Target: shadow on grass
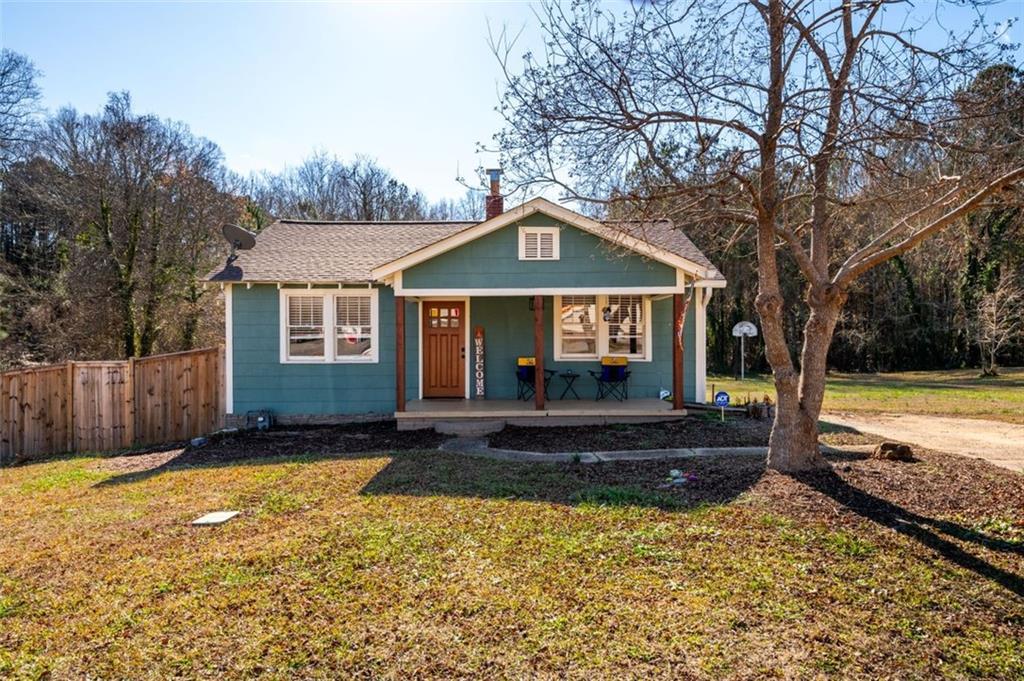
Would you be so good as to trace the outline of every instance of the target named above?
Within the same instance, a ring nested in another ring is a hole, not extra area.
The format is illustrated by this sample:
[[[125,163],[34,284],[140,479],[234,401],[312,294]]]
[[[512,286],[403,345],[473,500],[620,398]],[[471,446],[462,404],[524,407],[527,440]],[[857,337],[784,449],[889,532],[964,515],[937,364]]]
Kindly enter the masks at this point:
[[[1024,597],[1024,577],[1000,568],[969,552],[937,533],[942,533],[965,542],[974,543],[995,551],[1024,555],[1024,545],[993,538],[976,531],[948,521],[933,519],[911,511],[885,499],[867,492],[850,484],[832,470],[796,475],[795,479],[835,501],[860,516],[915,540],[923,546],[934,551],[953,563],[1000,585],[1019,596]]]
[[[751,488],[764,473],[763,463],[744,457],[726,457],[681,461],[655,461],[588,464],[574,463],[514,463],[441,453],[425,455],[397,455],[362,488],[361,494],[429,497],[444,496],[554,503],[566,505],[632,506],[654,508],[667,511],[685,510],[700,506],[728,503]],[[663,488],[672,467],[694,473],[697,478],[678,489]]]
[[[359,491],[361,495],[472,498],[554,503],[570,506],[582,505],[649,508],[671,512],[729,503],[759,483],[766,472],[763,458],[748,456],[725,456],[683,460],[603,463],[598,464],[512,463],[436,451],[335,453],[282,451],[279,455],[217,458],[204,450],[187,451],[150,469],[126,472],[95,484],[102,487],[132,483],[175,470],[206,468],[273,465],[284,463],[387,458],[386,462]],[[958,540],[999,552],[1024,555],[1024,545],[998,539],[949,521],[935,519],[854,486],[834,471],[793,476],[802,485],[831,499],[854,514],[902,534],[953,563],[1024,597],[1024,578],[992,564],[952,541]],[[671,467],[694,473],[697,479],[677,489],[662,489]],[[831,451],[827,457],[835,463],[860,459],[865,455]],[[829,523],[833,516],[832,505],[820,502],[822,523]]]

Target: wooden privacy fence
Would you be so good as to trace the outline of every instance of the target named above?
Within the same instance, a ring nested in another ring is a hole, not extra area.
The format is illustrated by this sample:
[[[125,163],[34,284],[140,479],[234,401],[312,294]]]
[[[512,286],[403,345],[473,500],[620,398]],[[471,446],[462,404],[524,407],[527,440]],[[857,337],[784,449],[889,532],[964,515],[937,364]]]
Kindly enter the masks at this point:
[[[222,352],[217,347],[120,361],[86,361],[0,373],[0,464],[14,459],[63,452],[106,451],[185,440],[215,430],[221,426],[223,413]]]

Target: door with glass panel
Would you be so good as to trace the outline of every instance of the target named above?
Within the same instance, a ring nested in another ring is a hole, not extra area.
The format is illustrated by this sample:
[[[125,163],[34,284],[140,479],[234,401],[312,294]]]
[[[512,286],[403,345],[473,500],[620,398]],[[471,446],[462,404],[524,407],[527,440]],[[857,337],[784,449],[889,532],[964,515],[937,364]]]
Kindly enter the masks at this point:
[[[465,397],[465,303],[461,301],[423,301],[423,397]]]

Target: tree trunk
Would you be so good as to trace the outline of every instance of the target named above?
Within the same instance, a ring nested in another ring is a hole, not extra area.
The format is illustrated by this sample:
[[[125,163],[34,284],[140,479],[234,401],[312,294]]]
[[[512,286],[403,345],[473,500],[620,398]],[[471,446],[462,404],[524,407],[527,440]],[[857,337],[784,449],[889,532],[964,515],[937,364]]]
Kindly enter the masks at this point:
[[[786,366],[782,372],[776,372],[776,387],[778,398],[775,420],[769,442],[768,468],[786,473],[827,468],[828,464],[820,453],[818,441],[818,423],[825,390],[828,351],[839,315],[846,297],[845,293],[832,286],[811,286],[808,293],[808,304],[811,314],[804,328],[804,340],[798,381],[793,379],[791,366]]]
[[[772,470],[789,473],[824,468],[829,466],[820,453],[818,441],[817,415],[810,413],[798,404],[792,408],[783,408],[781,398],[776,411],[769,443],[767,467]]]
[[[128,358],[137,356],[137,339],[133,300],[133,287],[129,284],[119,283],[118,299],[119,297],[122,320],[122,339],[125,357]]]

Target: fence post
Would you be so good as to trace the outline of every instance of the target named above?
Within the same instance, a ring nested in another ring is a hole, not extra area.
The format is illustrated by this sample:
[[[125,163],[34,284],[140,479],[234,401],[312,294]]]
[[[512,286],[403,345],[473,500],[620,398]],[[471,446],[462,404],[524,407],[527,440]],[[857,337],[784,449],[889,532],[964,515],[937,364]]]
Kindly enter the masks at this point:
[[[126,445],[131,448],[135,442],[135,435],[136,427],[135,420],[136,416],[135,371],[135,357],[129,357],[126,364],[125,373],[126,371],[125,380],[126,385],[125,394],[126,398],[125,403],[125,415],[124,419],[126,431]]]
[[[9,406],[9,387],[10,379],[8,375],[4,374],[0,376],[0,466],[3,466],[6,451],[12,448],[9,430],[9,420],[8,416]]]
[[[67,452],[75,452],[75,440],[74,395],[75,372],[74,365],[74,361],[68,361],[66,367],[66,389],[65,393],[66,403],[65,415],[67,427]]]

